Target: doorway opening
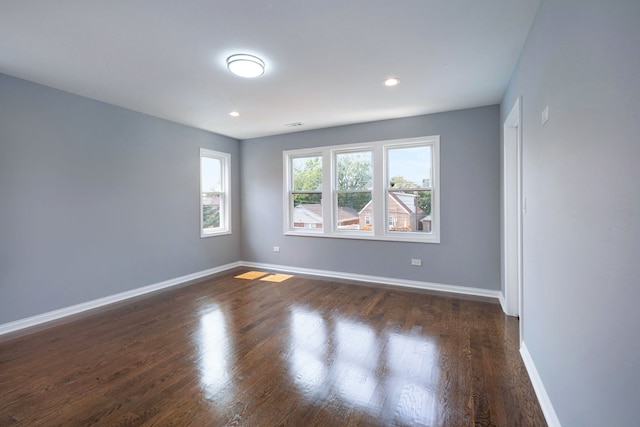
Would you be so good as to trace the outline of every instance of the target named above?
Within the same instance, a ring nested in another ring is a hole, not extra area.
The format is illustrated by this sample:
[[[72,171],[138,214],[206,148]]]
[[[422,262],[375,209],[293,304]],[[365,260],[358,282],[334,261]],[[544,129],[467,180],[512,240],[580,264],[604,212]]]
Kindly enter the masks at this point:
[[[522,222],[523,218],[522,173],[522,136],[521,115],[522,107],[521,96],[516,101],[503,126],[504,143],[503,148],[503,252],[504,308],[507,315],[520,317],[520,340],[522,340],[523,282],[523,248],[522,244],[523,230]]]

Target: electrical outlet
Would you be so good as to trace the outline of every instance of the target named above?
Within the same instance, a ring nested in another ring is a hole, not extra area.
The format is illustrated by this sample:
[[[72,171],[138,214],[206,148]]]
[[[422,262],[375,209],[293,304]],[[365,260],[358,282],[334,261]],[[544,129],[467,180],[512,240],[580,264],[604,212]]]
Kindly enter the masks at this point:
[[[411,259],[411,265],[417,266],[421,266],[421,259]]]
[[[549,119],[549,108],[547,105],[543,110],[541,116],[541,123],[544,125]]]
[[[274,246],[273,249],[274,252],[280,252],[280,250],[279,246]]]

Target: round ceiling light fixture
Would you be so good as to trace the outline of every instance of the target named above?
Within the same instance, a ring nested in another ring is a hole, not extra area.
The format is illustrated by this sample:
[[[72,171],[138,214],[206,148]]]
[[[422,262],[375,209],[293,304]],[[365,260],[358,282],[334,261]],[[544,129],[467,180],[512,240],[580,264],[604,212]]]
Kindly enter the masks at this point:
[[[265,64],[263,60],[255,56],[247,54],[236,54],[228,57],[226,61],[229,71],[235,75],[247,78],[253,78],[261,76],[265,70]]]
[[[395,86],[399,83],[399,79],[395,78],[389,78],[383,83],[387,86]]]

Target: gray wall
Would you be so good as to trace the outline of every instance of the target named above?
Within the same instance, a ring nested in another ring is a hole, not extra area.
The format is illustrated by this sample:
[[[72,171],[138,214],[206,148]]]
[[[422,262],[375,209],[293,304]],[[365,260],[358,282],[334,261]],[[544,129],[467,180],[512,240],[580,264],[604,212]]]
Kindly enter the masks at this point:
[[[506,117],[518,96],[523,96],[524,194],[527,199],[527,212],[524,218],[524,339],[560,421],[563,426],[636,426],[640,417],[640,338],[639,334],[640,312],[637,305],[640,300],[640,89],[640,1],[567,0],[562,2],[543,0],[517,67],[502,103],[502,121]],[[543,127],[540,121],[541,112],[547,104],[550,112],[550,121]]]
[[[242,200],[243,259],[249,261],[422,281],[497,290],[500,286],[499,201],[499,106],[491,106],[474,109],[325,129],[241,141],[242,152],[241,193]],[[441,136],[441,244],[408,243],[291,236],[283,236],[283,150],[413,137],[437,134]],[[423,262],[421,267],[410,266],[410,258],[421,258]],[[273,253],[272,246],[280,246],[281,252]]]
[[[239,189],[239,143],[235,140],[151,117],[0,74],[0,324],[238,261],[240,257],[239,216],[233,218],[234,235],[203,239],[199,238],[199,148],[204,147],[232,153],[232,188]],[[239,213],[239,198],[235,197],[233,211]]]

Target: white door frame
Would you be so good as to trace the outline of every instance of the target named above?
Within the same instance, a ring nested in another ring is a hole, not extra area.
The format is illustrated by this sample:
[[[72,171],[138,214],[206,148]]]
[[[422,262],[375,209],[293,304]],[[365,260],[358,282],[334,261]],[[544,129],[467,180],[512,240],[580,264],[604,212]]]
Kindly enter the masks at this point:
[[[522,243],[523,229],[522,162],[522,124],[521,120],[522,106],[521,96],[519,97],[512,108],[503,125],[503,234],[503,252],[504,308],[507,315],[520,317],[520,339],[522,339],[523,285],[523,247]]]

